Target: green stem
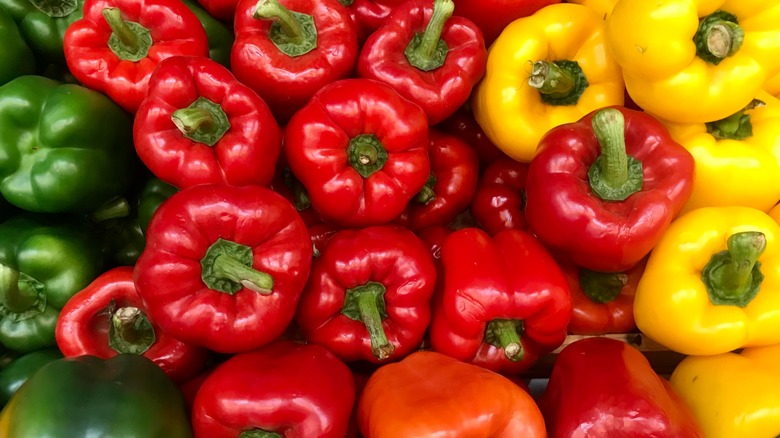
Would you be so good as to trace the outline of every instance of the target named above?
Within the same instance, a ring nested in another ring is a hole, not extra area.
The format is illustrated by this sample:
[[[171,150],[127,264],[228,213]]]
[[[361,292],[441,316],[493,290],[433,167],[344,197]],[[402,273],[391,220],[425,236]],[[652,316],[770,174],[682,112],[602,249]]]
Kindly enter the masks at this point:
[[[271,294],[274,284],[273,276],[253,268],[253,255],[251,247],[220,238],[209,247],[201,262],[202,271],[201,276],[203,281],[209,288],[230,294],[234,294],[245,287],[255,292],[266,295]]]
[[[485,339],[490,344],[503,349],[506,358],[514,362],[522,360],[525,352],[521,340],[521,334],[523,331],[523,325],[522,321],[507,319],[494,319],[489,322],[486,330]]]
[[[716,65],[726,58],[735,54],[740,48],[744,40],[744,30],[738,25],[736,16],[727,12],[719,10],[701,19],[699,26],[693,40],[697,49],[697,55],[702,59],[712,64]]]
[[[241,434],[239,434],[237,438],[283,438],[284,435],[260,429],[254,429],[252,430],[243,431]]]
[[[187,107],[179,109],[173,112],[171,118],[173,122],[183,135],[191,140],[205,144],[209,146],[214,146],[230,128],[229,120],[226,114],[220,105],[206,98],[200,97]]]
[[[291,42],[297,44],[303,43],[304,39],[304,33],[301,25],[290,10],[285,7],[277,0],[259,0],[256,7],[253,17],[257,19],[274,20],[278,23],[285,37]]]
[[[354,2],[354,0],[339,0],[339,1],[343,6],[347,7],[351,6]]]
[[[372,352],[377,359],[384,360],[388,358],[394,353],[395,347],[387,338],[382,325],[383,318],[387,317],[384,296],[386,289],[382,284],[375,282],[369,282],[363,285],[348,290],[342,312],[346,316],[354,320],[360,321],[365,325],[371,339]]]
[[[418,192],[415,198],[418,203],[425,205],[436,199],[436,194],[434,189],[436,182],[435,176],[431,173],[422,189]]]
[[[707,132],[714,137],[718,139],[722,139],[743,140],[751,137],[753,133],[751,118],[750,114],[745,114],[745,112],[759,107],[765,106],[764,102],[754,98],[746,107],[732,115],[720,120],[706,123]]]
[[[68,16],[79,9],[79,3],[75,0],[58,0],[54,1],[48,0],[29,0],[34,5],[36,9],[42,12],[51,18],[60,18]]]
[[[544,60],[533,62],[531,75],[527,81],[528,85],[535,89],[539,92],[543,103],[551,105],[575,105],[589,84],[582,69],[576,61],[560,60],[551,62]]]
[[[388,158],[388,153],[376,136],[372,134],[362,134],[351,139],[347,151],[349,163],[360,175],[366,178],[383,167]]]
[[[272,278],[269,274],[255,270],[255,269],[244,264],[240,261],[228,255],[220,255],[214,260],[213,271],[217,276],[234,281],[255,292],[268,295],[272,293],[274,283]]]
[[[112,33],[108,41],[108,46],[120,59],[129,61],[136,62],[146,57],[152,44],[152,38],[149,30],[138,23],[126,21],[122,18],[121,10],[115,7],[107,7],[102,10],[102,15],[112,30]]]
[[[592,302],[602,304],[608,303],[615,300],[628,282],[628,275],[624,273],[608,273],[592,271],[584,268],[579,268],[579,286],[582,291]]]
[[[145,313],[136,307],[129,306],[119,308],[112,312],[110,316],[109,337],[109,346],[118,353],[143,354],[156,342],[156,335],[153,327]]]
[[[623,115],[618,109],[608,108],[597,112],[592,119],[592,129],[599,143],[601,152],[589,170],[589,181],[592,191],[603,200],[620,201],[641,190],[643,182],[642,163],[627,155],[625,140],[625,123]]]
[[[273,20],[268,36],[280,51],[291,57],[297,57],[309,52],[317,47],[317,30],[312,16],[287,9],[276,0],[259,0],[253,15],[254,19]]]
[[[727,241],[727,249],[712,256],[702,273],[702,279],[714,305],[735,305],[741,307],[746,306],[757,294],[764,276],[760,269],[761,264],[758,259],[766,249],[766,236],[760,232],[741,232],[730,235]]]
[[[29,310],[34,307],[39,303],[39,297],[42,284],[28,276],[21,273],[16,269],[1,263],[0,264],[0,304],[8,311],[12,313],[22,313]]]
[[[91,213],[89,217],[93,222],[98,223],[113,219],[123,218],[130,215],[130,207],[128,201],[123,197],[119,197],[111,200],[104,204],[99,208]]]
[[[441,39],[441,35],[448,19],[452,16],[455,7],[453,0],[434,0],[433,10],[431,18],[424,32],[416,34],[405,50],[405,54],[410,64],[419,69],[425,71],[430,71],[440,67],[443,65],[447,55],[448,49],[446,42]]]

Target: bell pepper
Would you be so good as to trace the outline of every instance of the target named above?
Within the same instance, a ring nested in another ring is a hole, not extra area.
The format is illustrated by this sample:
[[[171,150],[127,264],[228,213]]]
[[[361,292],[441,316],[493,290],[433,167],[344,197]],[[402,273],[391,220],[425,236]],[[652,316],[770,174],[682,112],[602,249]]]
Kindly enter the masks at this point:
[[[254,351],[237,354],[218,366],[205,380],[196,395],[193,405],[192,422],[196,437],[222,438],[245,437],[282,438],[293,437],[343,438],[346,434],[355,399],[354,378],[349,368],[324,347],[287,341],[278,341]]]
[[[586,6],[590,8],[600,15],[605,20],[608,18],[618,0],[567,0],[568,3],[573,3],[582,5]]]
[[[36,63],[35,56],[23,38],[13,19],[0,6],[0,38],[4,43],[3,49],[0,53],[0,86],[20,76],[34,74],[36,67]]]
[[[763,90],[776,97],[780,98],[780,74],[776,74],[768,80],[764,85]]]
[[[354,69],[358,54],[357,31],[346,9],[336,0],[240,0],[237,6],[234,25],[235,40],[231,53],[231,68],[236,77],[259,94],[269,106],[282,125],[321,88],[330,83],[350,76]]]
[[[451,16],[455,7],[453,0],[409,0],[394,9],[381,27],[371,34],[362,46],[357,65],[358,76],[377,80],[387,83],[401,95],[421,106],[426,111],[430,125],[439,123],[454,113],[469,99],[472,89],[484,74],[487,60],[487,53],[481,32],[474,23],[462,17]]]
[[[470,208],[471,215],[478,226],[492,235],[506,229],[527,229],[527,223],[525,217],[525,186],[528,170],[528,163],[519,162],[508,157],[504,157],[496,160],[485,169],[480,177]]]
[[[361,360],[377,363],[403,357],[419,347],[430,320],[430,302],[436,282],[436,270],[430,251],[413,232],[402,227],[384,225],[352,230],[342,230],[333,235],[313,263],[310,276],[299,303],[296,319],[307,341],[325,346],[342,360],[350,362]]]
[[[347,8],[350,16],[355,24],[357,29],[358,39],[361,44],[365,41],[368,36],[380,27],[385,21],[394,8],[405,2],[405,0],[339,0],[340,3]]]
[[[148,169],[159,179],[180,189],[199,184],[268,185],[273,178],[281,148],[281,131],[268,106],[254,91],[237,80],[227,68],[206,57],[187,57],[177,56],[161,61],[149,79],[147,95],[140,105],[134,119],[133,137],[136,151]]]
[[[331,238],[341,229],[330,224],[324,223],[320,223],[307,226],[313,246],[313,257],[319,257],[331,239]]]
[[[747,348],[738,353],[730,352],[712,356],[688,356],[680,362],[669,377],[672,386],[692,410],[707,438],[756,437],[775,437],[780,435],[780,394],[774,389],[780,387],[780,345]]]
[[[81,223],[62,218],[38,217],[30,215],[18,215],[0,224],[0,316],[0,341],[6,348],[21,352],[28,352],[56,345],[55,336],[55,324],[61,309],[72,296],[92,282],[102,271],[103,260],[100,247],[94,244],[93,234]]]
[[[371,375],[358,401],[357,416],[361,433],[366,438],[392,438],[401,437],[430,438],[443,436],[508,438],[513,437],[536,438],[546,438],[544,420],[533,398],[520,387],[505,377],[480,367],[460,361],[434,351],[417,351],[399,362],[384,365]]]
[[[104,272],[86,287],[74,295],[63,307],[57,320],[55,334],[58,347],[66,357],[90,355],[106,359],[124,353],[144,355],[160,367],[174,382],[181,382],[193,377],[204,369],[208,355],[206,350],[184,343],[161,331],[155,322],[149,318],[133,283],[133,267],[123,265]]]
[[[500,158],[507,156],[489,140],[482,129],[476,121],[470,109],[465,108],[468,104],[462,107],[449,117],[437,125],[438,128],[448,133],[458,136],[474,148],[477,152],[481,170]]]
[[[579,340],[565,347],[556,359],[545,391],[539,400],[539,405],[545,417],[550,438],[569,438],[591,436],[618,436],[626,438],[663,437],[668,438],[704,438],[704,434],[690,409],[664,378],[656,374],[647,358],[638,350],[621,341],[609,338],[593,337]]]
[[[651,251],[691,195],[694,176],[694,159],[686,149],[674,141],[661,123],[647,113],[620,107],[594,111],[576,122],[553,128],[540,142],[537,156],[530,162],[526,185],[526,217],[529,227],[552,252],[584,268],[601,272],[622,272],[634,266]]]
[[[232,30],[232,27],[209,14],[199,3],[194,0],[182,0],[187,7],[195,14],[200,22],[203,26],[207,37],[209,49],[209,58],[228,68],[230,67],[230,54],[235,37]]]
[[[285,129],[284,148],[290,169],[307,191],[313,208],[318,212],[324,221],[343,227],[357,227],[384,224],[396,218],[406,207],[408,203],[425,185],[430,175],[428,124],[426,115],[420,107],[404,98],[388,85],[374,80],[357,78],[341,80],[323,87],[290,121]]]
[[[193,186],[175,193],[159,206],[147,228],[146,247],[136,263],[134,278],[136,288],[150,318],[158,324],[161,330],[186,343],[205,347],[220,353],[235,353],[260,347],[279,337],[292,320],[311,265],[312,245],[305,226],[292,205],[280,195],[265,187],[253,185],[240,187],[220,184]]]
[[[651,253],[644,273],[637,286],[634,305],[634,314],[638,329],[670,350],[687,355],[715,355],[742,348],[780,343],[780,315],[776,311],[780,306],[780,296],[775,292],[780,285],[780,244],[776,241],[780,236],[780,226],[766,212],[748,207],[730,206],[726,207],[704,207],[692,210],[675,220]]]
[[[485,77],[476,88],[471,102],[474,116],[490,140],[507,155],[521,162],[529,162],[536,155],[537,145],[544,134],[553,127],[576,121],[598,108],[624,104],[624,87],[620,68],[608,51],[603,18],[586,6],[574,4],[554,4],[540,9],[532,15],[512,21],[490,48]]]
[[[144,185],[138,199],[137,206],[138,223],[145,236],[149,224],[153,215],[162,203],[179,190],[155,177],[150,177]]]
[[[641,0],[618,1],[606,22],[606,32],[609,49],[622,68],[626,89],[635,103],[648,112],[664,120],[683,123],[705,123],[726,118],[748,105],[767,80],[780,71],[780,29],[770,24],[780,21],[780,10],[766,6],[763,0],[730,1],[722,0],[677,0],[658,3]]]
[[[0,435],[9,438],[19,438],[53,436],[68,438],[93,436],[191,438],[192,434],[183,399],[175,384],[150,359],[134,354],[124,354],[105,360],[92,356],[84,356],[55,360],[40,368],[16,393],[0,414]]]
[[[547,6],[561,2],[561,0],[455,0],[455,15],[467,18],[475,23],[483,33],[486,45],[490,46],[510,23],[520,18],[529,16]]]
[[[323,223],[318,213],[312,208],[310,199],[308,193],[299,180],[295,177],[286,161],[285,153],[283,151],[277,163],[277,168],[275,176],[270,184],[270,188],[283,196],[294,205],[307,227],[314,225]]]
[[[444,241],[441,258],[443,272],[442,287],[433,300],[431,321],[429,329],[431,346],[434,351],[505,374],[517,374],[530,368],[542,354],[552,351],[563,343],[572,309],[572,303],[568,285],[557,263],[542,245],[529,233],[519,230],[505,230],[492,237],[482,230],[471,227],[455,231]]]
[[[0,8],[9,14],[17,24],[20,32],[29,47],[35,55],[40,68],[50,64],[65,66],[63,46],[64,35],[70,24],[82,18],[84,0],[56,0],[52,1],[36,0],[0,0]],[[23,58],[15,58],[19,61],[23,61]]]
[[[724,119],[708,123],[666,123],[672,138],[686,148],[693,156],[696,162],[696,174],[691,195],[681,212],[686,212],[696,208],[739,205],[767,211],[780,200],[780,100],[761,91],[749,106]]]
[[[88,87],[106,94],[128,112],[135,113],[147,91],[150,76],[159,62],[172,56],[209,56],[209,49],[207,35],[197,16],[180,0],[85,0],[83,17],[72,23],[67,29],[63,40],[65,59],[69,70],[78,81]]]
[[[434,225],[422,229],[416,232],[416,233],[423,241],[428,246],[435,263],[437,266],[437,281],[441,281],[443,278],[441,270],[441,255],[443,244],[447,237],[455,231],[455,230],[447,226],[441,225]]]
[[[0,408],[4,407],[21,386],[39,369],[48,363],[63,357],[62,353],[56,348],[47,348],[23,354],[13,352],[7,352],[0,357]]]
[[[0,87],[0,124],[2,131],[0,138],[0,194],[12,204],[29,211],[54,213],[67,212],[87,212],[97,209],[105,203],[128,190],[135,176],[136,161],[131,135],[131,121],[127,114],[107,97],[97,92],[75,84],[64,84],[39,76],[22,76]]]
[[[226,23],[231,22],[234,18],[235,13],[238,2],[238,0],[197,0],[198,4],[211,16],[220,21]]]

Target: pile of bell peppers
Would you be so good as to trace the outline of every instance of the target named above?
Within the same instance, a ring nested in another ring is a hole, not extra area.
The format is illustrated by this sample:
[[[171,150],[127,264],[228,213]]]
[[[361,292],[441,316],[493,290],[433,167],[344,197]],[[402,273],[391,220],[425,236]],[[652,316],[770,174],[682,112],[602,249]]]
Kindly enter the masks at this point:
[[[780,144],[780,6],[760,0],[515,0],[0,0],[0,191],[0,437],[292,438],[503,437],[604,438],[775,438],[780,435]],[[630,340],[640,335],[682,358],[665,372]]]

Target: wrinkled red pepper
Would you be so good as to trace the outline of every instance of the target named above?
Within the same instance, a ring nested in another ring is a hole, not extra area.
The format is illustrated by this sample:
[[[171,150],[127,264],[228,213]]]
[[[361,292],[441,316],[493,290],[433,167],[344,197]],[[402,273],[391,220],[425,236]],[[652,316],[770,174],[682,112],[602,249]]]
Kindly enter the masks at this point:
[[[203,346],[220,353],[236,353],[260,347],[279,337],[293,319],[297,303],[309,272],[312,258],[312,245],[305,225],[291,204],[280,195],[262,186],[232,186],[220,184],[192,186],[175,193],[158,208],[147,229],[146,246],[135,266],[135,285],[150,315],[163,330],[183,341]]]
[[[527,229],[527,222],[525,218],[525,186],[529,165],[507,157],[503,157],[495,161],[486,168],[480,177],[477,189],[471,204],[470,212],[477,225],[492,235],[506,229]]]
[[[411,231],[402,227],[383,225],[339,232],[332,237],[318,258],[314,260],[309,280],[301,297],[296,317],[307,341],[323,345],[344,361],[363,360],[376,363],[400,358],[419,348],[430,319],[430,301],[436,282],[436,271],[431,254],[425,244]]]
[[[403,96],[418,104],[425,110],[431,125],[438,123],[450,116],[469,100],[472,89],[485,73],[487,61],[487,52],[481,32],[472,22],[462,17],[452,16],[453,0],[409,0],[394,8],[382,26],[369,36],[362,47],[357,66],[357,72],[360,77],[375,79],[389,84]]]
[[[231,68],[236,77],[258,93],[270,107],[280,123],[284,123],[320,89],[327,84],[346,77],[352,73],[358,56],[358,44],[356,28],[344,7],[336,0],[240,0],[237,6],[234,23],[235,39],[231,52]]]
[[[357,28],[359,42],[363,43],[368,36],[382,25],[392,10],[397,6],[405,2],[405,0],[339,0],[348,10],[351,17]]]
[[[475,148],[479,157],[480,169],[484,169],[497,159],[507,157],[505,153],[496,147],[490,140],[476,121],[471,111],[464,105],[452,115],[437,125],[437,128],[457,136]]]
[[[530,228],[551,251],[581,267],[600,272],[620,272],[630,269],[650,252],[691,195],[694,172],[694,158],[685,148],[673,140],[664,126],[650,114],[620,107],[595,110],[577,122],[562,125],[552,129],[541,140],[535,157],[530,163],[526,186],[526,218]]]
[[[500,373],[515,374],[524,371],[534,364],[540,355],[553,350],[562,344],[566,337],[566,328],[571,315],[572,303],[568,285],[557,263],[542,245],[529,233],[519,230],[505,230],[492,237],[482,230],[471,227],[455,231],[444,241],[442,252],[443,277],[441,290],[434,296],[430,333],[430,339],[433,350]]]
[[[455,0],[455,14],[468,18],[476,24],[482,31],[487,45],[492,43],[509,23],[519,18],[529,16],[545,6],[561,2],[561,0]]]
[[[134,119],[133,137],[137,153],[148,169],[160,179],[180,189],[199,184],[268,185],[274,176],[281,147],[281,131],[268,106],[255,92],[238,81],[227,68],[205,57],[173,57],[162,61],[151,76],[148,93],[138,110]]]
[[[104,93],[127,111],[134,113],[145,96],[151,74],[161,60],[174,56],[209,56],[209,50],[206,32],[195,14],[182,1],[174,0],[85,0],[83,7],[83,18],[72,23],[65,31],[63,43],[65,59],[69,70],[78,81],[88,87]]]

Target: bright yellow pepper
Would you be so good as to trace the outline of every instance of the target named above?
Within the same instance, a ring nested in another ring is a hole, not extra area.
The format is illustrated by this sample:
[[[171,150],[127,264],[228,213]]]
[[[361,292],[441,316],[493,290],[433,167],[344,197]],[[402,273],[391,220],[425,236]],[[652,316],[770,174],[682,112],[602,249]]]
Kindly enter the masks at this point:
[[[729,207],[706,207],[693,210],[675,219],[651,253],[644,272],[637,286],[634,304],[634,317],[640,331],[669,349],[687,355],[711,355],[724,353],[745,347],[780,344],[780,236],[780,225],[764,211],[746,207],[733,206]]]
[[[618,0],[569,0],[568,3],[580,4],[586,6],[597,12],[603,19],[607,19]]]
[[[586,6],[574,4],[553,4],[542,8],[530,16],[517,19],[508,25],[490,48],[485,76],[476,89],[472,104],[473,115],[489,139],[506,154],[520,162],[529,162],[535,155],[538,142],[549,129],[559,125],[576,121],[592,111],[606,106],[623,104],[625,91],[619,67],[608,53],[604,32],[604,22],[598,14]]]
[[[769,78],[780,71],[780,2],[763,0],[619,0],[606,22],[608,42],[612,53],[622,68],[628,95],[643,109],[661,119],[684,123],[704,123],[722,119],[731,115],[748,105]]]
[[[689,406],[694,414],[707,438],[775,438],[780,436],[780,356],[780,345],[745,349],[740,354],[732,353],[704,357],[688,356],[675,369],[670,378],[671,385]]]
[[[766,212],[780,200],[780,100],[761,90],[756,98],[763,104],[740,112],[724,120],[709,124],[699,123],[691,124],[665,123],[672,137],[692,154],[696,163],[693,191],[682,211],[686,212],[699,207],[726,206],[730,205],[752,207]]]
[[[766,82],[764,86],[764,90],[770,94],[776,97],[780,98],[780,74],[776,74]]]

